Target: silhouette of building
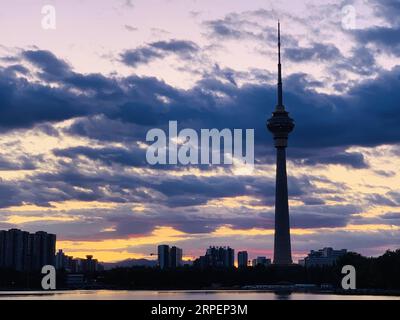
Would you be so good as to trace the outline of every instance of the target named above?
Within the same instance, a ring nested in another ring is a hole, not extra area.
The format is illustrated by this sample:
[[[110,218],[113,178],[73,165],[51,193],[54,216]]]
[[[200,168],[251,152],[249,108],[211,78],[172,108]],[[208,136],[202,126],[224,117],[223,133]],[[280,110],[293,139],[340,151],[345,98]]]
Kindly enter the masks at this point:
[[[169,246],[167,245],[159,245],[158,248],[158,262],[159,266],[161,269],[165,269],[169,267]]]
[[[271,265],[271,259],[267,259],[267,258],[263,256],[260,256],[255,259],[252,260],[252,266],[255,267],[262,265],[262,266],[266,266]]]
[[[182,259],[183,253],[182,249],[172,245],[171,249],[168,245],[159,245],[158,248],[158,264],[161,269],[172,268],[176,268],[182,266]]]
[[[55,258],[56,236],[42,231],[31,234],[28,232],[17,229],[11,229],[7,231],[0,231],[0,268],[12,269],[18,271],[22,271],[26,272],[40,270],[45,265],[55,265]]]
[[[200,257],[194,261],[194,265],[198,267],[205,268],[211,267],[214,268],[221,268],[219,267],[228,268],[234,268],[234,249],[227,247],[209,247],[207,250],[205,255]]]
[[[172,268],[176,268],[182,266],[182,249],[179,248],[175,246],[174,246],[170,248],[170,252],[169,256],[170,260],[170,267]]]
[[[304,259],[300,260],[299,259],[299,264],[305,266],[305,267],[324,266],[330,266],[334,265],[339,258],[347,253],[347,249],[335,250],[329,247],[327,247],[316,251],[312,250],[310,252]]]
[[[247,251],[242,251],[238,252],[238,267],[241,268],[246,268],[248,265],[248,255]]]
[[[78,267],[79,263],[79,259],[75,259],[71,256],[66,255],[61,248],[57,253],[56,255],[55,262],[55,266],[57,270],[63,270],[70,273],[74,273],[78,272],[79,268]]]
[[[79,273],[77,272],[86,273],[92,273],[104,270],[103,269],[103,265],[99,263],[97,259],[93,259],[93,255],[86,255],[86,259],[78,258],[75,259],[71,256],[65,255],[61,248],[56,255],[55,262],[55,266],[57,270],[63,270],[69,273]]]
[[[32,256],[31,254],[32,262],[32,270],[40,270],[45,265],[55,265],[56,235],[47,233],[43,231],[39,231],[34,234],[31,234],[32,244]]]
[[[292,264],[290,233],[289,211],[288,200],[287,176],[286,167],[286,150],[289,133],[294,129],[294,121],[289,116],[283,104],[282,74],[281,69],[281,58],[280,49],[281,45],[280,38],[280,25],[278,22],[278,88],[277,92],[278,98],[277,104],[272,116],[267,122],[267,128],[273,135],[277,158],[276,175],[275,213],[274,257],[274,264],[283,265],[287,265]]]
[[[56,254],[55,261],[55,268],[58,270],[67,269],[68,262],[68,258],[70,258],[66,255],[64,253],[60,248]]]
[[[97,271],[99,271],[99,264],[97,259],[93,259],[93,255],[88,255],[87,254],[86,259],[81,259],[81,269],[80,271],[84,273],[93,273]]]

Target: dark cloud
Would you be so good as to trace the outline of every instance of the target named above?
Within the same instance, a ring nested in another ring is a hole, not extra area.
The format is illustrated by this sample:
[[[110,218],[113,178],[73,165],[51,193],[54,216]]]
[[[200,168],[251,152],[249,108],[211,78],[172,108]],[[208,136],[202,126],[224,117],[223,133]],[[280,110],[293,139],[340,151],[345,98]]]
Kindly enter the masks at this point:
[[[77,160],[78,157],[82,155],[92,160],[100,161],[106,165],[119,164],[127,166],[133,166],[138,167],[147,165],[146,158],[146,151],[142,149],[137,148],[133,149],[120,148],[116,147],[100,148],[93,148],[80,146],[66,149],[57,149],[52,152],[57,156],[62,157],[66,157]]]
[[[27,50],[22,53],[22,56],[37,67],[43,72],[49,76],[56,78],[65,77],[70,71],[70,66],[64,61],[57,58],[54,54],[49,51],[43,50]]]
[[[284,49],[285,57],[293,61],[298,62],[322,60],[323,61],[329,60],[336,59],[342,55],[335,45],[331,44],[314,43],[309,47],[296,47],[288,48]]]
[[[130,66],[135,67],[141,64],[146,64],[156,59],[165,57],[169,54],[175,54],[183,58],[189,58],[199,50],[199,47],[195,43],[191,41],[177,40],[173,39],[168,41],[161,41],[153,42],[145,46],[135,49],[127,50],[121,54],[121,59],[123,63]]]
[[[395,25],[399,25],[400,23],[400,4],[398,0],[371,0],[371,4],[372,3],[376,13],[381,17],[388,21],[392,24]]]
[[[337,79],[341,79],[341,75],[345,72],[352,72],[359,75],[364,76],[370,76],[376,74],[381,70],[376,61],[373,51],[364,45],[361,45],[354,48],[351,53],[351,56],[347,57],[341,56],[336,59],[336,61],[329,69],[332,74],[336,76]],[[351,82],[347,84],[347,89],[351,88],[352,86]]]
[[[392,177],[396,176],[396,172],[392,171],[378,170],[374,170],[374,173],[381,176],[386,177]]]
[[[377,27],[359,30],[356,30],[353,32],[358,42],[366,44],[368,43],[372,43],[376,45],[378,49],[397,55],[400,55],[400,26],[395,28],[391,27]]]
[[[172,40],[168,41],[160,41],[154,42],[149,45],[150,47],[164,51],[169,52],[175,53],[180,55],[184,55],[196,52],[198,50],[198,46],[193,42],[192,41],[176,40]]]
[[[60,121],[87,114],[90,112],[90,106],[86,99],[77,96],[61,88],[57,88],[45,86],[35,83],[31,83],[24,79],[15,77],[0,69],[0,98],[2,102],[0,109],[0,130],[7,130],[15,128],[22,128],[34,126],[35,124],[47,121]]]
[[[18,197],[20,196],[20,192],[18,188],[14,183],[6,181],[4,181],[0,179],[0,208],[4,208],[16,205],[18,205],[22,204],[21,199]]]
[[[180,128],[190,127],[198,131],[202,128],[255,128],[256,163],[273,162],[271,140],[265,128],[265,121],[276,100],[274,87],[247,84],[237,88],[234,70],[218,70],[231,81],[224,82],[211,77],[204,78],[193,88],[185,91],[174,88],[157,79],[132,76],[120,79],[110,78],[97,74],[79,74],[67,69],[67,65],[50,54],[40,51],[38,55],[29,52],[29,58],[43,67],[42,73],[57,77],[58,88],[32,83],[4,72],[0,76],[0,93],[3,103],[0,109],[0,126],[5,130],[44,124],[49,121],[59,121],[79,117],[66,131],[77,135],[88,136],[95,139],[126,143],[145,140],[145,134],[150,128],[159,127],[167,131],[168,120],[177,120]],[[296,128],[289,145],[303,151],[298,152],[291,148],[294,160],[307,165],[326,164],[341,164],[355,168],[364,168],[368,166],[362,154],[345,151],[351,145],[371,146],[400,142],[400,133],[395,128],[400,119],[397,105],[400,80],[396,68],[391,71],[382,72],[378,78],[366,81],[354,87],[345,96],[318,94],[312,88],[321,85],[303,74],[295,74],[285,79],[285,102],[296,122]],[[176,50],[175,45],[168,44],[168,50]],[[138,153],[132,163],[139,164]],[[83,95],[69,88],[87,93]],[[48,66],[43,56],[50,60]],[[158,43],[159,48],[166,44]]]
[[[322,165],[327,164],[337,164],[346,166],[357,169],[364,169],[369,167],[369,166],[365,159],[363,154],[358,152],[344,152],[339,148],[326,148],[328,149],[321,148],[323,149],[300,150],[296,149],[291,152],[291,156],[296,159],[294,161],[300,165],[305,165],[314,166],[320,164]]]
[[[273,205],[274,183],[272,179],[241,176],[198,177],[187,175],[180,177],[128,174],[122,169],[109,172],[99,169],[93,162],[99,162],[109,168],[115,165],[134,167],[146,167],[144,151],[135,147],[137,142],[143,142],[148,129],[158,127],[167,130],[168,121],[177,120],[180,128],[192,128],[198,131],[202,128],[255,128],[256,155],[258,163],[274,163],[272,140],[265,128],[265,121],[275,104],[275,87],[249,84],[238,87],[231,81],[221,81],[210,76],[202,79],[190,90],[180,90],[154,78],[133,76],[117,79],[95,74],[79,74],[68,69],[66,64],[56,61],[54,56],[41,53],[36,56],[30,52],[29,57],[45,73],[60,84],[57,88],[30,82],[9,73],[0,73],[0,94],[2,98],[0,124],[3,130],[33,126],[50,129],[48,122],[57,121],[79,117],[64,132],[99,140],[122,143],[125,147],[77,147],[55,150],[57,171],[34,174],[24,181],[2,183],[3,207],[25,203],[49,207],[52,201],[80,200],[85,201],[105,201],[120,203],[150,202],[168,208],[191,208],[206,204],[211,200],[227,197],[250,196],[260,200],[260,205]],[[293,75],[285,79],[285,102],[296,122],[296,129],[290,139],[289,159],[301,165],[339,164],[355,168],[368,168],[362,153],[345,151],[351,145],[370,146],[400,142],[398,102],[400,82],[397,67],[390,71],[381,72],[378,78],[361,83],[342,96],[316,93],[312,88],[315,84],[303,75]],[[295,226],[310,220],[308,214],[317,216],[315,225],[323,226],[322,215],[331,226],[342,226],[347,220],[342,215],[326,214],[320,209],[324,202],[321,198],[335,195],[340,185],[329,188],[318,188],[306,177],[295,178],[291,177],[289,181],[290,196],[312,208],[312,212],[302,212],[295,220]],[[394,194],[385,197],[371,196],[370,202],[394,205],[398,203]],[[48,56],[50,60],[48,66],[42,56]],[[77,93],[76,90],[89,93],[84,95]],[[229,75],[234,80],[234,70]],[[165,50],[176,50],[172,47]]]
[[[5,170],[33,170],[37,168],[36,164],[38,160],[39,162],[41,157],[23,156],[18,156],[12,159],[8,159],[2,156],[0,156],[0,171]]]
[[[400,212],[389,212],[391,213],[387,213],[381,216],[381,218],[386,219],[400,219]]]
[[[378,205],[396,207],[400,205],[400,202],[395,199],[395,197],[391,197],[390,194],[391,193],[389,193],[385,195],[377,194],[370,194],[366,196],[366,199],[371,202],[370,203],[374,205]]]
[[[226,38],[224,39],[232,38],[237,39],[242,37],[245,35],[249,35],[249,33],[241,31],[229,18],[225,18],[224,20],[215,20],[206,22],[206,24],[210,29],[212,34],[217,37]]]
[[[147,47],[143,47],[138,49],[128,50],[121,54],[121,58],[123,62],[124,63],[130,66],[135,67],[141,64],[146,64],[155,59],[163,57],[163,54],[159,52]]]
[[[174,88],[156,79],[133,76],[117,80],[94,74],[84,75],[69,72],[65,77],[59,79],[60,88],[52,88],[33,83],[3,74],[0,78],[0,94],[2,101],[0,125],[14,127],[26,126],[46,121],[58,121],[84,115],[97,115],[103,118],[104,125],[110,119],[114,120],[114,127],[119,122],[150,128],[156,126],[165,128],[169,120],[178,120],[181,127],[202,128],[255,128],[256,144],[270,144],[270,140],[265,128],[265,120],[275,104],[275,88],[261,85],[244,85],[239,88],[230,82],[226,83],[210,78],[203,78],[194,88],[185,91]],[[295,74],[285,79],[285,102],[296,122],[296,129],[290,140],[291,146],[313,148],[358,145],[366,146],[397,143],[400,139],[399,131],[394,129],[398,121],[398,95],[400,83],[397,67],[390,71],[383,71],[377,79],[366,81],[354,87],[344,96],[320,94],[311,89],[319,84]],[[71,86],[84,92],[92,91],[91,95],[81,95],[68,91]],[[85,134],[84,124],[81,120],[79,132]],[[350,155],[338,156],[348,163]],[[65,74],[65,65],[61,62],[61,68]],[[168,102],[162,101],[159,97],[165,97]],[[61,72],[50,71],[53,75]],[[50,66],[59,64],[53,61]],[[351,160],[356,161],[356,154]],[[229,76],[234,79],[232,71]],[[129,92],[124,88],[132,88]]]

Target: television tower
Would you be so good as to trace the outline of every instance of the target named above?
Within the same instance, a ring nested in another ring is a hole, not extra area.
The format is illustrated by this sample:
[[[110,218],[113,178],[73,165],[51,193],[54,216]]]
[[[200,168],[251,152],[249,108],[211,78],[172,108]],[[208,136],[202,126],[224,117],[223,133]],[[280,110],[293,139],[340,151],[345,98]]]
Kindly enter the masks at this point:
[[[277,104],[271,118],[267,122],[267,128],[273,135],[277,158],[276,173],[275,209],[275,224],[274,247],[274,256],[273,263],[277,265],[288,265],[292,264],[289,211],[288,200],[287,173],[286,168],[286,150],[289,133],[294,129],[294,121],[290,117],[283,104],[282,78],[281,67],[281,54],[280,50],[281,46],[280,35],[280,24],[278,21],[278,73],[277,96]]]

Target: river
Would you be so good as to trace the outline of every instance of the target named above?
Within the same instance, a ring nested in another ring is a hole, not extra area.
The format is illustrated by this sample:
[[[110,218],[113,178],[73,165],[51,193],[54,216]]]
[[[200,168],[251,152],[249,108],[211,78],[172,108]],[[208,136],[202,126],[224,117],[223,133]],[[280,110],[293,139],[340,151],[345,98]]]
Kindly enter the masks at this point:
[[[114,290],[75,290],[73,291],[53,291],[49,292],[39,291],[0,291],[0,300],[12,300],[16,299],[31,300],[400,300],[400,296],[383,296],[361,295],[337,295],[333,294],[295,293],[286,294],[263,291],[239,290],[235,291],[231,290],[208,290],[186,291],[136,291]]]

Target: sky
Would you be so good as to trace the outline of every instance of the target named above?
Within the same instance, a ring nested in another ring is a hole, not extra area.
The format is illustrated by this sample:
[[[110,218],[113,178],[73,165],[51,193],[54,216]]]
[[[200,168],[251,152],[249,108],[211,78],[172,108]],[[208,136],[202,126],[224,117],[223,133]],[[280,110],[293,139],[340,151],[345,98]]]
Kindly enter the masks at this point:
[[[399,0],[312,1],[176,0],[116,1],[72,0],[67,1],[3,0],[0,17],[0,229],[18,228],[33,232],[41,230],[57,234],[57,247],[76,257],[92,254],[101,261],[116,261],[131,258],[152,258],[158,244],[170,244],[183,248],[185,260],[204,254],[209,245],[229,245],[237,251],[248,250],[250,258],[273,255],[275,155],[272,138],[265,125],[276,104],[276,37],[277,19],[281,21],[284,104],[297,125],[289,140],[287,163],[293,258],[297,260],[310,251],[324,247],[345,248],[372,257],[400,247],[400,128],[400,4]],[[171,120],[177,121],[180,129],[255,129],[255,169],[250,172],[230,166],[163,165],[153,166],[146,162],[146,133],[153,128],[166,128]]]

